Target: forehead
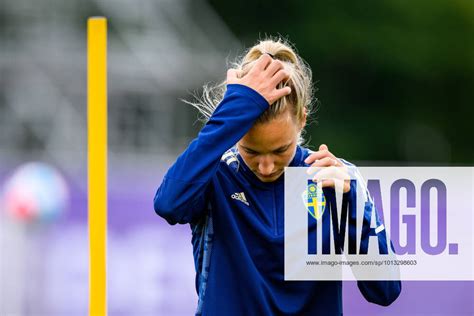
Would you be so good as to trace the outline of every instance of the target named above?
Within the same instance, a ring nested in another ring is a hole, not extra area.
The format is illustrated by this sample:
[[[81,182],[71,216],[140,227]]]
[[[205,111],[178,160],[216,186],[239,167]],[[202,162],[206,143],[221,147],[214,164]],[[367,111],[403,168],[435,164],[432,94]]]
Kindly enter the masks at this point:
[[[288,110],[275,118],[265,123],[259,123],[254,125],[240,141],[241,145],[251,148],[251,149],[260,151],[273,150],[289,144],[296,139],[298,131],[297,125]]]

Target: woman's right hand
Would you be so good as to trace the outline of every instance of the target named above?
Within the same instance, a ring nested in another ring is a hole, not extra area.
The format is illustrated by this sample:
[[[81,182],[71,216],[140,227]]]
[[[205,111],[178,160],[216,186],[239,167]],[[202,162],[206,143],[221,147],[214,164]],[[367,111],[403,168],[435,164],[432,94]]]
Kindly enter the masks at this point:
[[[291,93],[291,88],[287,86],[281,88],[277,88],[280,82],[289,78],[289,73],[285,70],[284,65],[280,60],[275,60],[267,54],[264,54],[258,58],[252,66],[248,73],[240,78],[242,72],[236,69],[229,69],[227,72],[227,84],[239,84],[244,85],[256,91],[264,97],[270,105],[282,97]]]

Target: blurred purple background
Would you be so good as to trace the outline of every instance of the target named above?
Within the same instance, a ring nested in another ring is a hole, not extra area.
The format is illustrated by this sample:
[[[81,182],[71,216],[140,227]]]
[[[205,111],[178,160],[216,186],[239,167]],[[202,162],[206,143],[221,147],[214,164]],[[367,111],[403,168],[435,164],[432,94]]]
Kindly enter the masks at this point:
[[[154,214],[152,203],[154,192],[163,174],[164,166],[155,166],[145,170],[127,170],[111,163],[109,167],[108,255],[108,309],[110,315],[192,315],[196,306],[197,298],[194,289],[194,269],[192,256],[191,233],[188,225],[171,226]],[[27,260],[23,272],[27,277],[15,275],[14,270],[2,271],[3,278],[21,280],[28,289],[21,297],[22,303],[19,315],[83,315],[87,313],[88,295],[88,248],[87,225],[87,198],[84,188],[86,181],[85,177],[76,182],[69,181],[71,196],[69,208],[58,221],[27,231],[25,244],[29,244],[30,253],[26,254],[16,248],[14,253],[9,255],[8,259],[2,256],[2,260]],[[345,315],[472,315],[474,310],[473,303],[474,282],[403,282],[402,294],[395,303],[386,309],[366,302],[360,293],[355,282],[345,282],[343,299]],[[12,240],[13,236],[2,234],[3,248],[10,243],[18,245],[18,241]],[[13,299],[7,288],[3,289],[2,302]]]

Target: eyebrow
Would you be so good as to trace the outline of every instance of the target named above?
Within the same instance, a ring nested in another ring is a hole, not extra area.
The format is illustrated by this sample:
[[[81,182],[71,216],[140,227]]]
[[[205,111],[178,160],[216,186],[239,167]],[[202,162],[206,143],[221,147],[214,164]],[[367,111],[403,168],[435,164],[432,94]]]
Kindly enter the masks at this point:
[[[289,148],[293,142],[290,142],[289,144],[281,146],[279,148],[272,150],[272,152],[283,151]],[[258,152],[258,151],[248,147],[242,145],[240,146],[246,150],[252,151],[254,152]]]

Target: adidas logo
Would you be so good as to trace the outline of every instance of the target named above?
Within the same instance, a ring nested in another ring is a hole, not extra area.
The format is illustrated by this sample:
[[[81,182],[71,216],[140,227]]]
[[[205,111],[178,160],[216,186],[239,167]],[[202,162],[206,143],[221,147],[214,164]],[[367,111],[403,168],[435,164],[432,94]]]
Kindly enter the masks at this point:
[[[249,205],[249,204],[245,196],[244,192],[240,192],[240,193],[237,192],[231,195],[232,200],[233,199],[238,200],[247,205],[248,207]]]

